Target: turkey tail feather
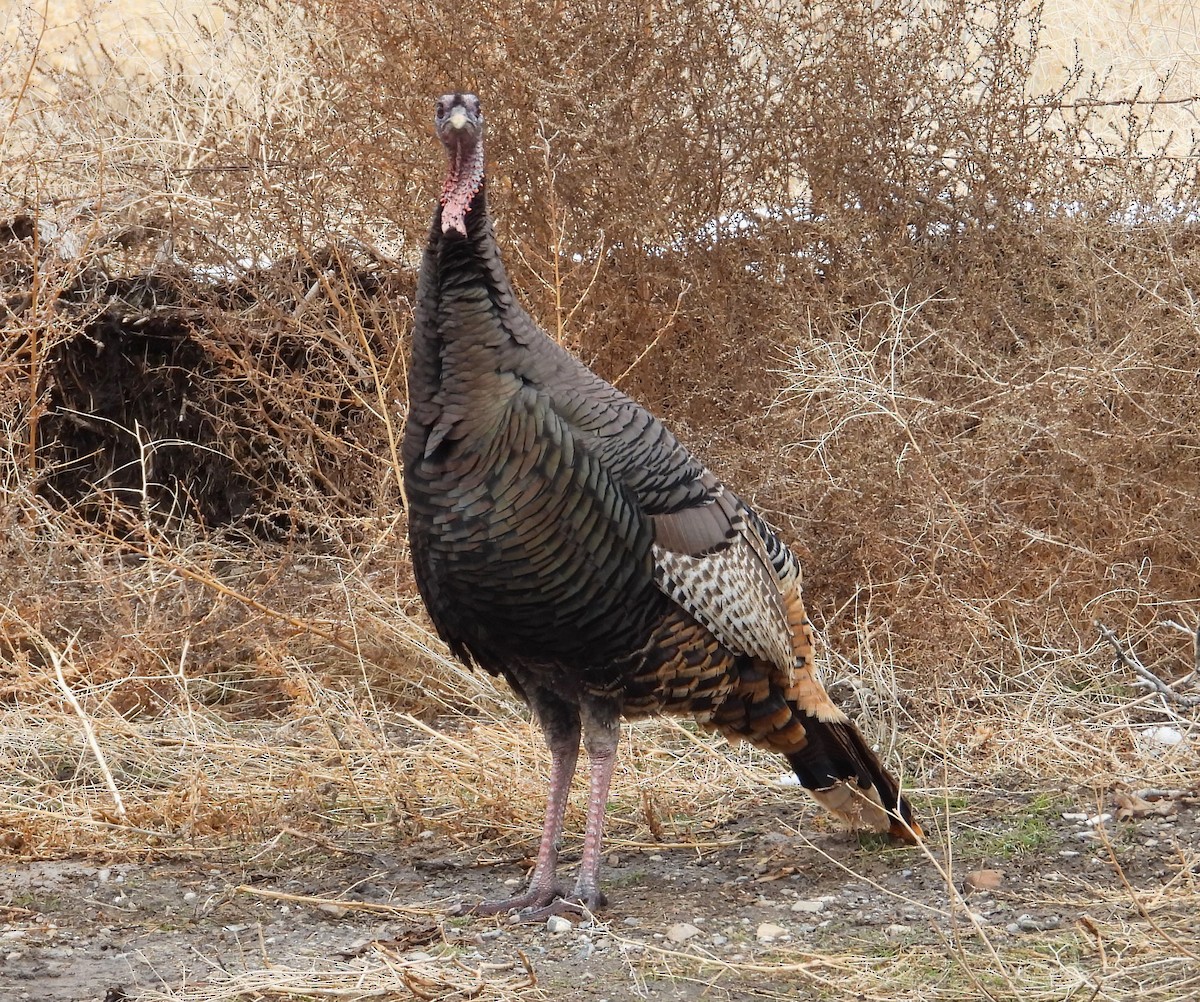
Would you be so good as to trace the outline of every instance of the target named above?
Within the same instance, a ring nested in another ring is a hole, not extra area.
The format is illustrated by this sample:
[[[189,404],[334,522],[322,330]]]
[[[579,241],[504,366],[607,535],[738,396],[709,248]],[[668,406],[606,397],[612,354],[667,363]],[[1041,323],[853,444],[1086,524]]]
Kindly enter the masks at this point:
[[[853,723],[839,711],[832,719],[828,713],[812,713],[777,687],[769,685],[723,704],[711,723],[729,737],[744,739],[761,748],[784,755],[804,788],[831,813],[853,830],[862,828],[888,834],[911,844],[923,833],[896,779],[887,771]]]
[[[827,722],[797,710],[794,720],[805,731],[806,741],[801,748],[784,753],[801,783],[822,806],[852,828],[865,828],[890,835],[911,844],[923,833],[906,798],[901,794],[898,782],[883,766],[855,726],[848,721]]]

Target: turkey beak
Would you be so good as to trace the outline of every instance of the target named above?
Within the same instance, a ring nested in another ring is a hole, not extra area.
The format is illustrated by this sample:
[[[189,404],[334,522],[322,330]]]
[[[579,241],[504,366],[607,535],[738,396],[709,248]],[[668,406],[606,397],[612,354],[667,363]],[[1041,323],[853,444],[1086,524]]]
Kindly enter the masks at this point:
[[[447,123],[450,128],[456,131],[461,130],[467,126],[469,120],[465,109],[461,106],[456,106],[451,113]]]

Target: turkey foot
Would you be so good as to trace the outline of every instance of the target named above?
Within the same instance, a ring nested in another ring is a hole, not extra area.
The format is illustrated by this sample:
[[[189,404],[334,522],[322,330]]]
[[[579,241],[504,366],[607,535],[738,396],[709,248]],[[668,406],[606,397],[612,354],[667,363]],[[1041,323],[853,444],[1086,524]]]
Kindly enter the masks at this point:
[[[522,923],[540,923],[554,915],[575,919],[591,919],[596,911],[607,905],[607,898],[598,891],[586,896],[580,895],[577,891],[569,897],[562,896],[544,906],[527,912],[522,911],[518,917]]]
[[[575,764],[577,749],[558,741],[552,743],[552,761],[550,791],[539,852],[529,886],[523,894],[509,899],[484,901],[470,910],[476,915],[493,915],[517,911],[521,922],[540,922],[554,915],[577,918],[585,917],[608,903],[598,886],[605,805],[614,767],[617,734],[615,714],[597,718],[587,711],[584,739],[589,751],[591,773],[584,847],[578,877],[573,889],[568,893],[556,879],[557,843],[561,830],[568,786]]]
[[[547,917],[553,913],[549,910],[558,902],[566,899],[567,891],[561,884],[553,883],[549,887],[537,888],[532,886],[522,894],[506,899],[493,899],[485,900],[465,910],[471,914],[483,916],[506,914],[513,911],[522,912],[528,909],[534,909],[540,912],[545,910]]]
[[[588,899],[573,895],[569,896],[565,887],[556,886],[549,892],[528,890],[524,894],[507,899],[486,900],[471,908],[465,908],[460,912],[483,916],[515,913],[514,921],[525,923],[539,923],[555,915],[577,919],[590,917],[596,910],[608,904],[604,894],[597,894]]]

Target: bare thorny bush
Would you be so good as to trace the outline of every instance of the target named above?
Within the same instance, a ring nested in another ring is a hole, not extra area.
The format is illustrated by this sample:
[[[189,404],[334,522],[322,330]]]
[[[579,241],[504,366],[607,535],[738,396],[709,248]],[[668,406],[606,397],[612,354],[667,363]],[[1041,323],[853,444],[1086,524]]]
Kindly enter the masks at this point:
[[[1192,663],[1186,635],[1200,611],[1195,462],[1200,401],[1194,292],[1200,278],[1194,137],[1165,131],[1155,95],[1113,94],[1072,66],[1049,94],[1031,89],[1041,15],[1020,3],[621,4],[504,3],[464,17],[460,4],[313,3],[234,3],[184,51],[142,62],[103,38],[65,64],[48,48],[33,14],[10,40],[4,75],[1,251],[5,309],[0,355],[5,590],[2,700],[55,702],[51,651],[68,660],[67,683],[97,686],[94,708],[145,714],[190,697],[185,677],[219,682],[206,699],[251,714],[311,710],[307,672],[367,677],[419,714],[471,702],[422,621],[407,567],[395,451],[403,413],[409,289],[443,165],[427,125],[433,95],[474,88],[486,101],[493,208],[512,279],[543,326],[660,415],[782,529],[806,561],[811,605],[839,674],[863,673],[857,695],[936,781],[1017,765],[1042,778],[1085,768],[1101,781],[1147,768],[1134,738],[1140,724],[1189,720],[1177,706],[1138,691],[1092,624],[1100,620],[1170,682]]]

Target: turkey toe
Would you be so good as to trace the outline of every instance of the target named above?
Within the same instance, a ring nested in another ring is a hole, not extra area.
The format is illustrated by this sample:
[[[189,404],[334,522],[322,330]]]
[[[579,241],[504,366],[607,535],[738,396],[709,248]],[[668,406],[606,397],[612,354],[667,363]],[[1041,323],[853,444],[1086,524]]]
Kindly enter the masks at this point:
[[[556,885],[547,889],[529,890],[520,895],[506,899],[484,900],[470,909],[471,913],[482,916],[498,915],[524,911],[528,909],[543,909],[565,898],[568,892],[564,887]]]

